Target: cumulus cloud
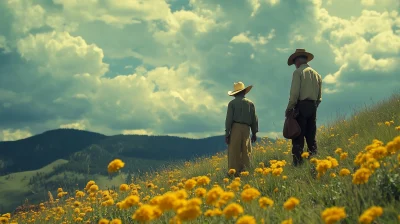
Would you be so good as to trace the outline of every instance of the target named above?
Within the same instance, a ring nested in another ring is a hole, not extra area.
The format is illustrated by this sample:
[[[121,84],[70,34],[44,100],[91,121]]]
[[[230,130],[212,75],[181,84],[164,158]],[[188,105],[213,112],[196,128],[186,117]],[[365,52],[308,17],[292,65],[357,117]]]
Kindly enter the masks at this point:
[[[38,65],[39,72],[48,74],[54,76],[71,76],[86,73],[95,76],[103,76],[108,70],[108,64],[104,64],[102,60],[104,56],[103,51],[94,44],[87,44],[85,40],[81,37],[74,37],[65,31],[60,33],[54,31],[50,33],[43,33],[29,36],[18,41],[17,46],[18,51],[23,58]]]
[[[27,130],[13,129],[4,129],[6,130],[2,130],[0,134],[0,141],[13,141],[30,137],[32,134],[31,132]]]
[[[85,123],[87,122],[83,121],[78,121],[78,122],[66,124],[63,124],[59,126],[61,128],[70,129],[85,130],[86,126]]]
[[[264,45],[268,43],[268,41],[275,37],[275,31],[273,28],[267,36],[261,36],[260,33],[257,37],[251,36],[249,31],[245,32],[243,32],[233,37],[232,38],[230,41],[232,43],[238,44],[242,43],[246,43],[251,45],[254,49],[255,47],[256,49],[257,45]]]

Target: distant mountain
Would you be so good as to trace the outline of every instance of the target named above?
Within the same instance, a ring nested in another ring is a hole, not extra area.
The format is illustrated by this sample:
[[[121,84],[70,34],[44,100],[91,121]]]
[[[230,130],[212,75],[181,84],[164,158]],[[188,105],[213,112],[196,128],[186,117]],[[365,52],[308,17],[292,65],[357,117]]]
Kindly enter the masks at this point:
[[[133,172],[139,170],[146,170],[156,168],[160,165],[176,161],[189,160],[199,157],[212,155],[226,149],[223,136],[217,136],[200,139],[196,139],[168,136],[124,135],[107,136],[102,134],[86,131],[71,129],[57,129],[55,130],[47,131],[41,134],[24,139],[15,141],[0,142],[0,175],[4,175],[9,173],[26,171],[39,169],[58,159],[65,159],[70,162],[57,167],[58,172],[70,171],[97,174],[106,174],[106,166],[113,158],[120,158],[127,161],[127,165],[126,170]]]

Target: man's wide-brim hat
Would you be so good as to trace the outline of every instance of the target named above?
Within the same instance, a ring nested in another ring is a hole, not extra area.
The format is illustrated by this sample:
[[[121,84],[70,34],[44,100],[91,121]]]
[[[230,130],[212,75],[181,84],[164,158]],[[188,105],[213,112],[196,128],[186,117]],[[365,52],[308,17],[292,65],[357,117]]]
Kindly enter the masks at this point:
[[[307,62],[311,61],[314,57],[314,55],[313,54],[308,52],[304,49],[296,49],[296,51],[292,54],[289,56],[288,60],[288,64],[289,66],[294,64],[294,60],[296,57],[303,56],[307,57]]]
[[[233,87],[234,87],[233,91],[228,91],[228,95],[232,96],[240,92],[245,91],[245,95],[246,94],[250,91],[253,86],[252,85],[245,87],[244,83],[242,82],[237,82],[236,84],[235,82]]]

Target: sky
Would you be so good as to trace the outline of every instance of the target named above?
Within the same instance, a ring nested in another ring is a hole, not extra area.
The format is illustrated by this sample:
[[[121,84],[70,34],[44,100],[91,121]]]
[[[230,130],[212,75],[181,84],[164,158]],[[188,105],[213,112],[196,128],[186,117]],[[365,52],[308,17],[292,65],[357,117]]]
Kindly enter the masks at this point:
[[[108,135],[129,134],[167,135],[200,138],[224,134],[227,105],[232,98],[227,93],[238,80],[253,87],[246,97],[254,102],[259,120],[259,137],[280,137],[284,120],[284,114],[288,101],[292,75],[296,67],[287,65],[287,58],[298,48],[303,48],[314,54],[314,59],[308,64],[323,77],[322,102],[318,108],[317,125],[327,124],[341,115],[348,115],[361,108],[385,99],[397,91],[400,85],[399,70],[397,66],[400,62],[400,0],[390,0],[193,0],[0,0],[0,140],[7,141],[24,138],[58,128],[72,128],[93,131]]]

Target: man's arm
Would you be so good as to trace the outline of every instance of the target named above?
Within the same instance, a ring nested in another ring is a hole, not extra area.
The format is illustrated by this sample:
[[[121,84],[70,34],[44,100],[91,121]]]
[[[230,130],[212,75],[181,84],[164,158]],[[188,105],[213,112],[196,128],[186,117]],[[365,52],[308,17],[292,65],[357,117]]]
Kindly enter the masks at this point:
[[[320,75],[319,76],[319,88],[317,102],[317,107],[318,107],[322,100],[322,79]]]
[[[256,134],[258,131],[258,117],[256,113],[255,106],[252,102],[251,104],[251,118],[252,116],[251,130],[253,135],[257,135]]]
[[[287,110],[293,109],[296,105],[300,94],[300,75],[299,75],[295,72],[297,71],[293,72],[291,87],[289,101],[287,108]]]
[[[228,105],[227,113],[226,117],[225,126],[225,137],[228,137],[230,134],[231,128],[233,121],[233,105],[231,101]]]

